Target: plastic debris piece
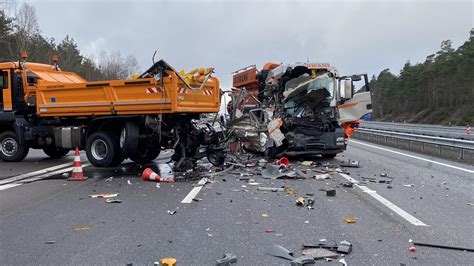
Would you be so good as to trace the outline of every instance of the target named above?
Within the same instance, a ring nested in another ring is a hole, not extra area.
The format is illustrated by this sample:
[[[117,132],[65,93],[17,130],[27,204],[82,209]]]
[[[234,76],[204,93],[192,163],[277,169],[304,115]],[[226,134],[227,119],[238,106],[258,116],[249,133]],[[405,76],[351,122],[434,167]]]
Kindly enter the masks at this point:
[[[293,188],[285,188],[285,190],[288,196],[289,195],[294,195],[295,193],[295,189]]]
[[[326,190],[326,196],[330,196],[331,197],[336,196],[336,190],[334,189],[330,189]]]
[[[307,201],[307,205],[309,206],[313,206],[314,204],[314,198],[309,198]]]
[[[216,266],[229,266],[232,264],[238,263],[237,262],[237,256],[231,253],[227,252],[226,252],[223,257],[223,258],[216,260]]]
[[[176,210],[170,211],[172,210],[168,210],[167,212],[169,215],[173,215],[176,214],[177,211]]]
[[[160,188],[160,183],[156,183],[156,188]]]
[[[106,194],[97,194],[89,195],[89,197],[94,198],[111,198],[116,197],[120,194],[118,193],[112,194],[108,194],[104,193]]]
[[[161,265],[166,266],[175,266],[177,261],[175,258],[162,258],[160,261]]]
[[[302,256],[297,258],[292,261],[291,262],[291,266],[302,266],[310,264],[314,264],[315,262],[314,258],[309,256]]]
[[[347,266],[348,265],[346,261],[345,262],[345,258],[340,259],[339,261],[343,266]]]
[[[258,187],[257,190],[260,191],[264,191],[279,192],[284,192],[285,189],[283,188],[267,187]]]
[[[313,163],[313,161],[303,161],[301,164],[304,166],[311,166]]]
[[[127,180],[128,185],[132,185],[132,184],[130,180]]]
[[[318,180],[322,180],[329,179],[331,178],[329,174],[322,174],[318,175],[315,175],[315,179]]]
[[[360,166],[359,161],[355,161],[355,160],[348,159],[348,160],[341,163],[340,166],[344,167],[348,167],[359,168]]]
[[[302,251],[302,253],[303,255],[311,257],[315,259],[331,258],[335,258],[339,257],[339,255],[327,249],[323,248],[309,248],[311,249],[306,249]]]
[[[53,240],[49,240],[44,242],[46,243],[44,244],[54,244],[57,242]]]
[[[409,246],[409,251],[414,253],[415,251],[416,253],[416,247],[415,246],[411,246],[410,248]]]
[[[266,254],[276,257],[277,257],[289,260],[293,260],[296,259],[292,256],[295,254],[284,247],[283,246],[274,244],[267,249]]]
[[[265,168],[261,173],[263,178],[266,179],[276,179],[280,177],[286,176],[287,174],[280,171],[280,165],[276,165],[268,163]]]
[[[108,178],[104,181],[108,182],[111,182],[112,181],[114,177],[112,176]]]
[[[351,182],[346,182],[348,183],[344,183],[343,186],[343,187],[352,188],[353,188],[353,183]]]
[[[407,187],[413,187],[416,185],[412,184],[405,184],[402,186]]]
[[[303,222],[306,224],[309,224],[309,221],[307,220]]]
[[[350,224],[354,223],[358,223],[357,222],[355,218],[350,218],[344,217],[343,219],[346,223],[350,223]]]
[[[300,197],[296,199],[296,205],[300,206],[304,206],[305,204],[305,199],[302,197]]]
[[[270,227],[268,227],[264,229],[265,233],[271,233],[275,231]]]
[[[267,213],[266,215],[265,213],[261,215],[263,219],[264,218],[268,218],[269,217]]]
[[[249,183],[248,184],[248,185],[255,186],[260,185],[260,183],[255,182],[251,182]]]
[[[280,159],[276,161],[277,166],[278,165],[282,165],[286,168],[288,168],[289,164],[289,159],[286,157],[281,157]]]
[[[382,172],[381,174],[380,172],[380,177],[387,177],[388,175],[386,173]]]
[[[107,198],[106,201],[106,203],[122,203],[122,200],[115,198]]]
[[[84,226],[82,227],[78,227],[74,228],[74,231],[78,232],[79,231],[87,231],[92,229],[92,228],[88,226]]]

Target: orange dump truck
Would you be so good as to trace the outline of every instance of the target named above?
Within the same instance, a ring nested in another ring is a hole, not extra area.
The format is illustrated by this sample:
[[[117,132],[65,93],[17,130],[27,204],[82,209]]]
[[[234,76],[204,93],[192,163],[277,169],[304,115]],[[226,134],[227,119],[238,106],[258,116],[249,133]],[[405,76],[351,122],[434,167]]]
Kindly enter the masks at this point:
[[[156,63],[136,79],[88,82],[74,73],[61,71],[58,66],[25,62],[25,57],[22,62],[14,62],[0,63],[0,150],[0,158],[5,161],[20,161],[25,158],[30,148],[41,149],[50,157],[61,157],[77,147],[86,151],[88,159],[94,166],[107,167],[119,165],[124,159],[129,158],[137,163],[146,163],[156,158],[162,149],[170,148],[176,150],[172,158],[178,162],[175,166],[188,166],[197,158],[207,155],[212,164],[221,164],[224,159],[224,152],[211,128],[196,127],[195,122],[203,113],[215,113],[219,111],[220,99],[219,80],[212,76],[213,68],[201,69],[192,73],[192,79],[185,79],[165,61],[161,60]]]

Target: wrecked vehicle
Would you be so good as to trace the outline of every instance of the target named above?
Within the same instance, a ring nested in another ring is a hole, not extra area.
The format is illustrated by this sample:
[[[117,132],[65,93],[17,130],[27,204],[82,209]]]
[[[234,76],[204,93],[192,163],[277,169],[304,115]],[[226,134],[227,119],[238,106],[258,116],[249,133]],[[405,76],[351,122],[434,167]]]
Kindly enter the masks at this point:
[[[222,164],[225,153],[214,130],[209,127],[198,127],[195,122],[202,113],[215,113],[219,111],[220,95],[218,78],[212,77],[213,69],[196,69],[188,73],[183,71],[178,72],[163,60],[158,61],[136,79],[89,82],[74,73],[60,70],[57,57],[52,65],[26,62],[27,56],[24,52],[21,61],[0,63],[0,88],[3,92],[0,102],[0,159],[7,162],[21,161],[25,158],[30,148],[41,149],[49,156],[55,158],[64,156],[73,149],[85,150],[89,161],[96,167],[113,167],[121,164],[124,159],[128,158],[139,164],[147,163],[158,157],[162,148],[175,150],[173,158],[176,162],[175,168],[188,168],[193,165],[197,159],[207,156],[212,163]]]
[[[237,147],[259,153],[263,153],[271,157],[283,155],[295,156],[306,155],[321,155],[327,158],[335,157],[339,153],[345,150],[347,140],[361,118],[370,117],[372,110],[367,74],[361,74],[349,76],[339,76],[336,70],[326,63],[310,63],[280,64],[266,63],[261,72],[253,65],[234,72],[232,99],[228,106],[230,117],[230,125],[234,143],[233,152]],[[359,91],[355,92],[357,81],[364,82]]]

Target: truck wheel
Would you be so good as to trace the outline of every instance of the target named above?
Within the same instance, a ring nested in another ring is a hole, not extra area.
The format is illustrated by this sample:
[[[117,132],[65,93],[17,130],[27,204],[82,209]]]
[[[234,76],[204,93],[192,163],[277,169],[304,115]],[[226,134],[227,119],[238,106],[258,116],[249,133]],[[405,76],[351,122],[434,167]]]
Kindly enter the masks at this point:
[[[123,160],[122,154],[120,150],[119,140],[118,137],[110,133],[104,132],[96,132],[89,137],[86,144],[86,154],[88,159],[94,166],[101,167],[111,167],[119,165]]]
[[[44,153],[50,157],[51,158],[59,158],[64,156],[69,153],[69,149],[59,148],[52,146],[54,147],[49,147],[43,148]]]
[[[120,137],[120,147],[124,156],[129,158],[132,154],[136,152],[138,147],[139,133],[139,127],[137,122],[133,121],[127,121],[124,126],[121,132]]]
[[[12,131],[7,131],[0,134],[0,159],[7,162],[17,162],[23,160],[27,155],[29,151],[29,147],[25,145],[20,145],[17,138],[16,134]]]
[[[148,163],[155,159],[159,156],[161,149],[160,147],[152,146],[146,146],[146,144],[141,144],[143,145],[139,145],[138,150],[132,154],[131,153],[130,159],[136,163],[139,164],[143,164]]]

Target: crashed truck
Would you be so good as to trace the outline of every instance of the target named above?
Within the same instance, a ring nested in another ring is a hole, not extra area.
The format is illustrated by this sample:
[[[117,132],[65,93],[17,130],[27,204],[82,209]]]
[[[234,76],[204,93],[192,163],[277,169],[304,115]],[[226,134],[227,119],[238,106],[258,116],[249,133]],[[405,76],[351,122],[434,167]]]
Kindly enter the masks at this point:
[[[326,158],[332,158],[346,149],[347,141],[351,134],[358,126],[359,120],[370,118],[372,111],[371,100],[367,74],[359,74],[348,76],[339,76],[336,70],[327,63],[309,63],[281,64],[267,63],[260,71],[253,65],[234,72],[233,79],[233,89],[228,107],[232,140],[231,149],[233,153],[243,149],[264,154],[270,157],[285,155],[290,156],[306,156],[321,155]],[[357,92],[355,84],[361,86]]]
[[[63,156],[76,147],[85,151],[89,162],[98,167],[111,167],[119,165],[126,157],[139,164],[147,163],[159,156],[161,149],[174,149],[175,169],[185,169],[194,165],[197,159],[207,156],[211,163],[218,165],[224,163],[225,153],[212,127],[197,127],[196,122],[202,113],[217,113],[220,105],[219,80],[212,76],[213,68],[198,69],[189,73],[180,73],[163,60],[158,61],[136,79],[124,80],[110,80],[89,82],[74,73],[60,70],[57,59],[53,57],[54,65],[26,62],[27,57],[25,52],[20,61],[0,63],[0,159],[7,162],[21,161],[26,157],[30,148],[41,149],[49,156],[55,158]]]

